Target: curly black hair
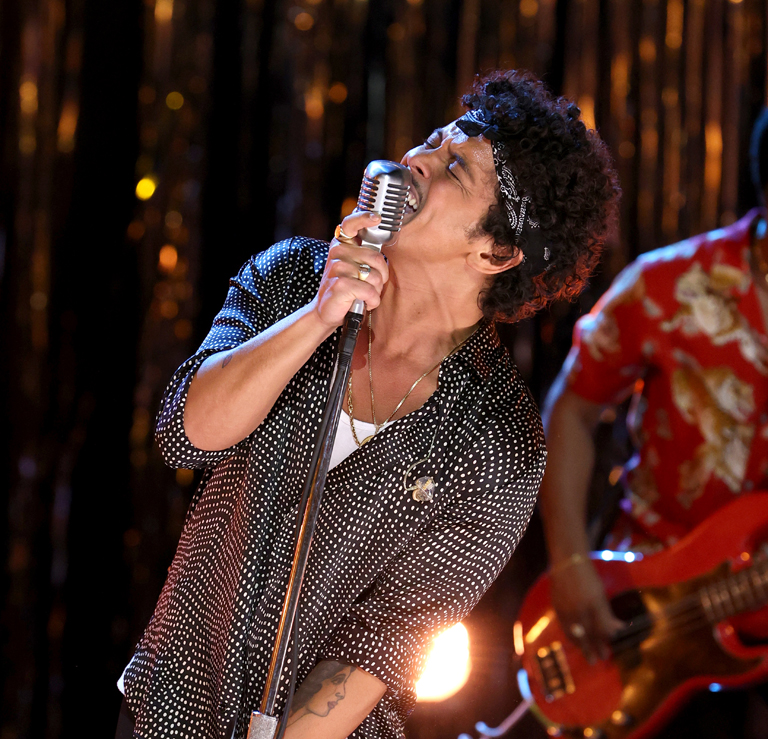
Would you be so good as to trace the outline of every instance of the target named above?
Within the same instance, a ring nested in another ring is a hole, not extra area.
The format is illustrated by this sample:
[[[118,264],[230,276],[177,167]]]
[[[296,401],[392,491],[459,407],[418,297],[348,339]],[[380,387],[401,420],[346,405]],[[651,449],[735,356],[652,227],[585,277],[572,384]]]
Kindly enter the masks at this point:
[[[565,97],[554,97],[534,75],[520,70],[504,71],[498,70],[475,80],[472,91],[462,97],[462,103],[467,109],[482,111],[483,119],[496,129],[506,164],[531,200],[531,217],[538,222],[552,255],[547,270],[536,275],[529,261],[498,274],[488,289],[481,293],[480,306],[486,319],[507,322],[526,318],[556,299],[572,299],[582,290],[598,262],[609,225],[615,217],[620,189],[609,151],[596,132],[588,129],[579,118],[581,110]],[[526,247],[524,231],[519,237],[512,231],[499,188],[496,201],[478,225],[480,232],[494,239],[494,258],[508,260]]]

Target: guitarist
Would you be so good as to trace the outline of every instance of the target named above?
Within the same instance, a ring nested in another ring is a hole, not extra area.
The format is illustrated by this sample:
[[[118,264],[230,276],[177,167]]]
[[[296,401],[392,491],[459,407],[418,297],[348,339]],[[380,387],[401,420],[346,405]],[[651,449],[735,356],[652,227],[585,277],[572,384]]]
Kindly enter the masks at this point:
[[[590,660],[608,657],[610,636],[622,625],[611,610],[601,582],[587,555],[591,548],[586,528],[586,504],[596,451],[592,433],[604,408],[635,394],[628,419],[636,450],[624,473],[625,493],[616,523],[604,544],[607,548],[655,551],[671,545],[735,496],[768,487],[768,208],[768,111],[764,110],[754,126],[750,152],[752,176],[761,205],[732,225],[641,256],[621,273],[592,311],[577,322],[571,351],[546,400],[544,418],[549,454],[540,500],[552,576],[552,598],[561,622]],[[765,737],[768,709],[752,690],[741,694],[701,696],[662,733],[666,737]],[[754,712],[763,713],[758,731]]]

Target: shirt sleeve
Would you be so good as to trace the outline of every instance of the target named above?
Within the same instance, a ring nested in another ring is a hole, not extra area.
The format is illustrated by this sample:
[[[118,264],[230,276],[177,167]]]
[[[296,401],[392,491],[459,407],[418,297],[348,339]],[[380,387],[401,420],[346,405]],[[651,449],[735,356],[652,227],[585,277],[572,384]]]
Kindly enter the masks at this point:
[[[190,384],[203,361],[211,355],[237,347],[262,332],[313,298],[325,260],[318,249],[303,249],[303,244],[295,239],[278,243],[250,259],[230,281],[227,297],[206,338],[196,353],[176,371],[165,391],[158,416],[155,437],[165,461],[170,467],[197,468],[210,467],[231,455],[243,444],[247,442],[247,438],[227,449],[216,451],[208,451],[197,448],[189,441],[184,428],[184,412]]]
[[[590,313],[579,319],[574,330],[574,342],[563,369],[570,389],[586,400],[602,404],[619,402],[632,392],[636,382],[644,376],[652,348],[649,340],[651,323],[661,310],[647,295],[642,261],[638,260],[623,270]]]
[[[517,475],[496,485],[464,490],[449,507],[409,544],[380,576],[364,600],[352,607],[320,654],[320,659],[331,659],[356,665],[383,681],[388,686],[388,695],[397,699],[403,691],[411,691],[419,676],[434,636],[467,616],[504,567],[518,543],[529,521],[544,470],[546,453],[540,441],[531,447],[524,465]],[[468,475],[490,451],[484,448],[479,455],[470,454],[463,465],[456,470],[456,476]]]

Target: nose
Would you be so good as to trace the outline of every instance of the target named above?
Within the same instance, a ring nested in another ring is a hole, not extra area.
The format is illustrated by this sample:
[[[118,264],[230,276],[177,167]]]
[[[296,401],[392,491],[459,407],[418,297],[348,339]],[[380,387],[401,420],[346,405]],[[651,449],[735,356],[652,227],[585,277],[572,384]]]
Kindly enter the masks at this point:
[[[413,171],[417,172],[422,179],[428,179],[432,176],[433,170],[433,165],[429,155],[436,149],[426,151],[416,151],[412,154],[408,155],[406,165]]]

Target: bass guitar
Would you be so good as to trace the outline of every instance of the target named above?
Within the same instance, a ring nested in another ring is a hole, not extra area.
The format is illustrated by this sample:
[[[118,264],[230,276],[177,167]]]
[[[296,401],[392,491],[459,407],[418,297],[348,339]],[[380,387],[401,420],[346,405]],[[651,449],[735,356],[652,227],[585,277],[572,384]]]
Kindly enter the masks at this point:
[[[768,558],[765,547],[768,537],[768,492],[743,496],[717,512],[671,548],[652,555],[596,551],[592,556],[616,616],[626,624],[612,639],[610,658],[589,665],[580,648],[566,635],[551,604],[549,577],[543,575],[527,594],[514,629],[515,647],[523,668],[518,675],[521,690],[551,736],[615,739],[641,739],[652,736],[696,691],[746,687],[768,679]]]

